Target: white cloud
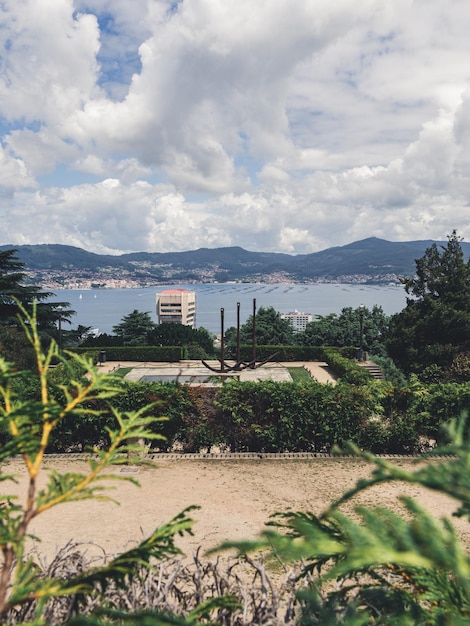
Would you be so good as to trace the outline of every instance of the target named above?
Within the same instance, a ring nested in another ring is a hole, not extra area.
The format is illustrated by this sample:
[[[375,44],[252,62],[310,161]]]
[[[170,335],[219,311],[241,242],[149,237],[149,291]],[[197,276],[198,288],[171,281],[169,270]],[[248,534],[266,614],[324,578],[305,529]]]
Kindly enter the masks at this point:
[[[68,0],[28,0],[21,2],[14,0],[4,0],[1,10],[2,28],[0,32],[0,40],[3,50],[0,77],[0,98],[2,115],[9,121],[24,120],[28,122],[40,121],[59,127],[66,117],[83,104],[96,89],[97,64],[96,57],[99,47],[99,34],[95,16],[88,14],[73,14],[72,3]]]
[[[0,146],[0,193],[8,196],[17,190],[32,188],[36,187],[36,183],[33,177],[30,176],[24,164],[20,159],[12,157],[11,155]]]
[[[468,239],[470,235],[467,213],[470,189],[470,83],[467,70],[470,45],[466,29],[468,10],[465,0],[363,0],[297,0],[294,7],[286,0],[197,0],[178,3],[160,0],[8,0],[0,6],[2,59],[0,67],[0,213],[4,243],[49,242],[69,243],[97,251],[174,250],[231,245],[293,253],[308,252],[373,235],[391,239],[443,238],[455,228]]]

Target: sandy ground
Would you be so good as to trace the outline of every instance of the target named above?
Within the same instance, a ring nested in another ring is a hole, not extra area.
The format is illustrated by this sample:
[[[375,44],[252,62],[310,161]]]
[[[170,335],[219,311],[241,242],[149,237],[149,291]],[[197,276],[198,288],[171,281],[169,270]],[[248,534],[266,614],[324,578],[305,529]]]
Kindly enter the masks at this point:
[[[228,539],[256,538],[271,514],[277,511],[300,510],[321,513],[330,501],[355,484],[356,480],[369,474],[371,467],[358,459],[334,459],[244,460],[164,460],[156,462],[154,467],[141,467],[132,471],[114,466],[109,472],[120,478],[130,475],[140,482],[139,488],[126,481],[113,481],[114,490],[109,492],[120,504],[102,501],[89,501],[63,504],[43,514],[34,520],[30,530],[42,538],[39,550],[48,560],[70,540],[90,544],[86,549],[93,554],[93,544],[112,554],[127,547],[151,533],[154,529],[190,505],[202,507],[191,514],[195,521],[194,536],[179,539],[177,543],[189,556],[199,545],[209,549]],[[393,485],[377,487],[363,494],[361,501],[372,505],[383,504],[395,507],[397,497],[401,492],[414,496],[438,517],[450,516],[457,506],[453,500],[414,486]],[[0,483],[0,495],[19,494],[23,502],[27,483],[27,475],[19,460],[13,460],[7,469],[18,476],[18,483],[4,482]],[[53,467],[60,472],[85,472],[87,465],[83,460],[47,460],[45,467]],[[467,523],[455,520],[464,541],[470,542],[470,534]],[[411,466],[411,461],[396,459],[401,466]]]

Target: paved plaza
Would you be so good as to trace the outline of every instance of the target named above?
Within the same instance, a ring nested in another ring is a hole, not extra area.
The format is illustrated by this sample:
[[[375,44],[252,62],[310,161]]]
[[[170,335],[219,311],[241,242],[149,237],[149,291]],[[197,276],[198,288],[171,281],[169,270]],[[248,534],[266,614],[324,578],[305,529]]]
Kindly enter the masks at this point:
[[[322,383],[334,383],[335,379],[325,362],[306,362],[268,363],[255,369],[247,368],[237,372],[226,371],[222,373],[216,373],[204,366],[200,360],[190,361],[185,360],[177,363],[141,362],[119,362],[109,361],[99,366],[100,370],[110,372],[123,368],[132,368],[125,377],[126,380],[148,382],[157,380],[164,381],[173,381],[177,379],[181,382],[193,385],[214,383],[214,377],[224,376],[226,379],[234,377],[242,381],[258,381],[271,380],[279,382],[292,382],[292,378],[287,368],[302,367],[307,370],[312,378]],[[220,361],[207,361],[208,365],[216,369],[220,369]]]

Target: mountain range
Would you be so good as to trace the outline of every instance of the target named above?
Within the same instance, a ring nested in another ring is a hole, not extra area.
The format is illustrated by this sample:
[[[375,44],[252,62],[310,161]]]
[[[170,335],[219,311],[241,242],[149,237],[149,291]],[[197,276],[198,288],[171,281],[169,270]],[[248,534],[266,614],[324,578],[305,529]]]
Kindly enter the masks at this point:
[[[384,283],[415,274],[415,259],[422,257],[426,249],[434,242],[430,240],[402,242],[393,242],[374,237],[370,237],[356,242],[310,254],[291,255],[282,253],[250,252],[240,247],[202,248],[193,251],[158,253],[154,252],[143,252],[129,253],[115,256],[96,254],[77,247],[58,244],[20,245],[2,245],[0,250],[15,249],[17,258],[24,264],[28,274],[41,283],[46,276],[73,275],[94,278],[99,282],[105,277],[123,277],[142,285],[163,283],[169,280],[182,282],[273,281],[309,282],[330,281]],[[462,242],[462,249],[466,258],[470,256],[470,243]],[[435,242],[440,246],[448,242]]]

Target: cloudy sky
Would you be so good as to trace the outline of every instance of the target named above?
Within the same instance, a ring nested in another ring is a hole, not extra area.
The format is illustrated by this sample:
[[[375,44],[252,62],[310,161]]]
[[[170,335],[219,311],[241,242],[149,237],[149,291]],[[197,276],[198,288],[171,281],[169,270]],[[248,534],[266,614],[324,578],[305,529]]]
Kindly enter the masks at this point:
[[[470,2],[466,0],[131,0],[1,0],[0,5],[0,244],[57,243],[78,246],[94,252],[173,251],[238,245],[250,250],[302,254],[374,236],[390,240],[443,239],[455,228],[468,242],[470,235]]]

